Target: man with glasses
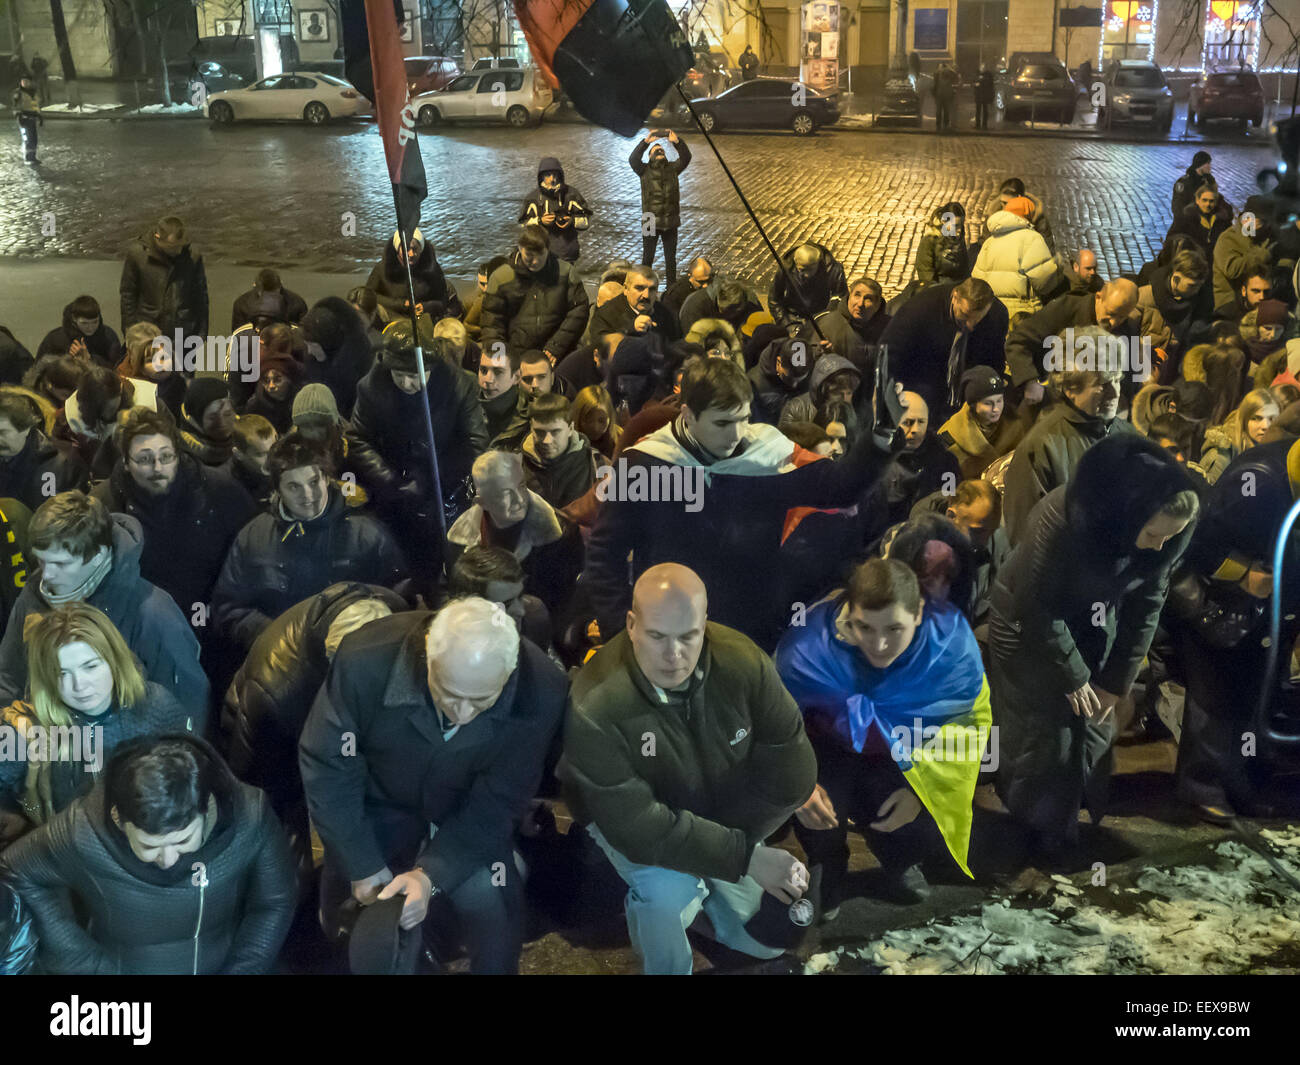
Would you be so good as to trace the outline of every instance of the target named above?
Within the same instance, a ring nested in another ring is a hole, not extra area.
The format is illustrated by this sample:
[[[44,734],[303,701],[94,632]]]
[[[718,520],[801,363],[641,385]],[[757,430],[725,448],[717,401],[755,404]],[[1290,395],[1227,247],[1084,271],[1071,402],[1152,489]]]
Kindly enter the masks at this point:
[[[185,614],[191,615],[196,605],[208,603],[223,562],[238,532],[256,514],[256,506],[246,490],[221,469],[206,467],[180,449],[175,425],[167,414],[134,407],[127,415],[121,431],[121,455],[108,478],[91,492],[113,512],[132,515],[145,530],[140,575],[172,596]],[[195,630],[202,635],[209,630],[205,625]]]

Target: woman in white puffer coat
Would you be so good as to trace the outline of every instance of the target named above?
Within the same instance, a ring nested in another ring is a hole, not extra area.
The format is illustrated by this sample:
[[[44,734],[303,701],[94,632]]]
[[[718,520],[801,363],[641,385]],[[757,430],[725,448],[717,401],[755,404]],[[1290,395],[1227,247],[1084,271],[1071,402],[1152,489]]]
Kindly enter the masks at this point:
[[[1034,206],[1027,197],[1010,199],[1005,209],[994,213],[987,221],[989,234],[982,245],[971,275],[987,282],[1012,316],[1020,312],[1034,313],[1042,307],[1042,294],[1050,292],[1059,282],[1060,268],[1044,239],[1029,220]]]

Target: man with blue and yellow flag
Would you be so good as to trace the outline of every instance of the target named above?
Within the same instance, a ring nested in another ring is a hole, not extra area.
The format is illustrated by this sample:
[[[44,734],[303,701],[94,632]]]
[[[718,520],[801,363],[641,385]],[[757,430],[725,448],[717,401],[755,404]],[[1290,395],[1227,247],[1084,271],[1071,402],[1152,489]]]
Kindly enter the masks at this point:
[[[972,800],[991,723],[989,690],[975,636],[963,615],[949,604],[924,601],[915,573],[899,561],[876,558],[855,569],[846,588],[810,608],[802,625],[790,628],[776,651],[777,672],[799,705],[818,760],[818,787],[796,814],[796,833],[812,865],[822,864],[823,912],[834,917],[848,864],[847,821],[853,820],[885,871],[884,896],[907,904],[923,898],[924,881],[915,867],[943,844],[966,875],[972,815]]]

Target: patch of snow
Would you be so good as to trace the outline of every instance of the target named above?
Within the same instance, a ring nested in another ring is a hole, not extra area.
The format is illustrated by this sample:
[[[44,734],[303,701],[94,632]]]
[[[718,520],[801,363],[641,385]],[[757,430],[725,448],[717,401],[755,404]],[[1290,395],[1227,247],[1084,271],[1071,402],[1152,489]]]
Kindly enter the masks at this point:
[[[92,113],[100,111],[109,110],[124,106],[120,104],[104,104],[84,103],[78,106],[73,106],[66,103],[47,105],[41,109],[46,113],[68,113],[73,114]]]
[[[185,103],[174,103],[170,105],[158,104],[143,106],[132,113],[147,115],[172,115],[201,113],[199,108],[187,102]]]

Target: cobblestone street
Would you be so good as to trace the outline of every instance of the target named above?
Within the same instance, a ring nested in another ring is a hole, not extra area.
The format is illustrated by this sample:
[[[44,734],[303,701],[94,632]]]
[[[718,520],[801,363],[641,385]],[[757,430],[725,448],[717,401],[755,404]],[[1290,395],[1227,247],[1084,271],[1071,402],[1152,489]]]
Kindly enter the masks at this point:
[[[393,210],[376,128],[371,124],[336,125],[323,129],[271,124],[215,129],[201,121],[50,122],[42,133],[40,169],[25,168],[15,149],[0,158],[0,255],[119,259],[124,244],[162,214],[178,213],[188,221],[196,245],[210,261],[346,272],[373,261],[379,244],[392,229]],[[1002,178],[1016,174],[1045,199],[1059,246],[1068,250],[1082,241],[1097,251],[1105,274],[1135,269],[1159,247],[1167,228],[1170,189],[1196,145],[1112,143],[1051,137],[872,135],[841,131],[798,140],[791,135],[733,134],[718,137],[720,148],[780,251],[809,236],[831,246],[851,275],[867,271],[892,295],[905,285],[929,209],[953,198],[968,205],[973,224]],[[583,266],[590,277],[610,258],[639,253],[639,186],[626,161],[631,143],[610,132],[576,124],[549,124],[537,129],[461,128],[424,134],[420,141],[430,186],[423,222],[449,275],[469,278],[480,260],[509,246],[521,200],[534,185],[538,157],[556,154],[595,212],[591,228],[583,237]],[[695,161],[683,177],[681,258],[707,249],[723,269],[764,285],[772,273],[769,257],[702,136],[690,137]],[[1254,174],[1272,158],[1260,146],[1213,147],[1216,174],[1230,201],[1239,206],[1254,188]],[[356,236],[343,236],[345,211],[356,215]]]

